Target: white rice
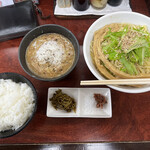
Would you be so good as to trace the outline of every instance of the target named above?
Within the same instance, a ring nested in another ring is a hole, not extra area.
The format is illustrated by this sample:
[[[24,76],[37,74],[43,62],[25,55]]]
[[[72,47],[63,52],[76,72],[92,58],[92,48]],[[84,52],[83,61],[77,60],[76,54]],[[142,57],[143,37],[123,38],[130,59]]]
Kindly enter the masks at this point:
[[[33,110],[34,104],[35,106],[34,100],[34,96],[31,88],[25,83],[16,83],[11,80],[8,80],[0,79],[0,131],[4,131],[10,129],[16,130],[17,129],[23,125],[30,116]]]

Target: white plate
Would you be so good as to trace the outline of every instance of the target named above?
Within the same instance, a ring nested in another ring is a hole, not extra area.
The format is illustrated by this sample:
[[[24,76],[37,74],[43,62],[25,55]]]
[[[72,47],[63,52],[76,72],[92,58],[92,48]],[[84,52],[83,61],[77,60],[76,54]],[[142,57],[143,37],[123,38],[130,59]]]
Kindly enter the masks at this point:
[[[112,112],[111,97],[111,93],[109,88],[66,88],[59,87],[55,88],[49,88],[48,90],[47,107],[47,111],[46,113],[47,117],[76,117],[93,118],[111,118],[112,116]],[[76,112],[72,111],[68,113],[68,112],[59,109],[57,110],[52,106],[50,100],[49,100],[58,89],[61,89],[63,93],[65,93],[70,96],[74,98],[76,102]],[[95,92],[101,94],[106,97],[107,102],[104,106],[103,109],[99,108],[96,108],[96,102],[93,96]]]

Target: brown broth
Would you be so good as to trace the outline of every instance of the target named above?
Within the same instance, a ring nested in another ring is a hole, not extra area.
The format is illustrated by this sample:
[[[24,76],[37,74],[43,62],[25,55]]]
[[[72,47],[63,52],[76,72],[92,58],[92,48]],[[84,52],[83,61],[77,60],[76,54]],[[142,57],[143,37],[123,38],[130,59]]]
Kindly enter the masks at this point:
[[[70,40],[63,36],[59,34],[54,33],[50,33],[48,34],[44,34],[34,39],[30,44],[27,49],[26,54],[26,62],[30,70],[31,71],[35,74],[40,77],[47,78],[52,78],[60,76],[66,73],[71,67],[74,61],[75,57],[75,51],[73,46]]]

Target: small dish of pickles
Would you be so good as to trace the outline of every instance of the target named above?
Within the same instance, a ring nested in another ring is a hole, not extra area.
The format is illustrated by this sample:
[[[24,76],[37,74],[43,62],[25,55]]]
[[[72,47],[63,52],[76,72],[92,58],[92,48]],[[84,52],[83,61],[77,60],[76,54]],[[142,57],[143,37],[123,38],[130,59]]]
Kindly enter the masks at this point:
[[[111,94],[111,92],[109,88],[71,88],[58,87],[54,88],[49,88],[48,90],[47,105],[47,109],[46,113],[47,117],[61,117],[59,118],[66,117],[70,117],[89,118],[111,118],[112,116]]]

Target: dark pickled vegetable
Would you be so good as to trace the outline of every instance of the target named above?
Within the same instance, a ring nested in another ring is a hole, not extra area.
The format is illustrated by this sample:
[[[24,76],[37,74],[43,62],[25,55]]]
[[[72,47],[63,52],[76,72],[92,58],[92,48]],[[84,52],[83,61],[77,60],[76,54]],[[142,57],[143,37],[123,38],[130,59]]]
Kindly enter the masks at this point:
[[[73,109],[75,113],[76,111],[76,103],[74,99],[75,98],[73,98],[68,95],[64,93],[63,93],[61,89],[58,90],[54,92],[56,93],[54,93],[52,98],[50,98],[50,100],[52,104],[52,105],[56,110],[59,109],[64,110],[68,112],[71,112]]]

